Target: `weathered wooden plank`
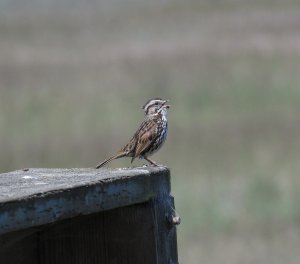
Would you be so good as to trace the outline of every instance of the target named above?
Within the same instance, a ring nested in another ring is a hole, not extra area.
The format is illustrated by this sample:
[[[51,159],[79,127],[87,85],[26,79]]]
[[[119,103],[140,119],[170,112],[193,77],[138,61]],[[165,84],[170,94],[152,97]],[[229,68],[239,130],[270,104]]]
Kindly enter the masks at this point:
[[[177,256],[176,235],[175,228],[169,225],[166,221],[166,214],[174,212],[168,208],[167,204],[172,202],[172,196],[166,203],[165,200],[153,200],[143,203],[73,218],[60,221],[42,226],[37,227],[10,233],[0,236],[0,257],[1,263],[10,264],[33,264],[37,263],[50,264],[96,264],[100,263],[111,264],[173,264],[177,263]],[[166,204],[167,208],[161,205],[161,202]]]
[[[9,173],[0,174],[0,234],[35,226],[43,225],[63,219],[74,217],[80,214],[88,214],[148,201],[154,197],[169,195],[170,191],[169,170],[164,167],[141,167],[137,168],[110,170],[80,169],[30,169],[27,171],[17,171]]]
[[[163,194],[156,197],[152,200],[155,218],[155,234],[157,250],[157,262],[155,263],[160,263],[177,264],[178,257],[177,252],[177,241],[176,230],[175,226],[180,223],[174,223],[169,220],[176,215],[174,204],[174,200],[172,196],[168,195],[163,195]]]
[[[38,242],[39,244],[39,234],[35,228],[30,228],[32,229],[23,230],[5,234],[0,237],[0,263],[7,264],[40,264],[39,259],[39,255],[38,251],[39,247]]]
[[[120,208],[86,216],[80,216],[70,220],[65,220],[44,230],[41,236],[41,251],[43,252],[40,258],[42,263],[49,264],[87,264],[91,263],[122,264],[129,264],[140,263],[149,264],[158,263],[156,260],[155,234],[151,213],[151,203],[144,203],[136,205]]]

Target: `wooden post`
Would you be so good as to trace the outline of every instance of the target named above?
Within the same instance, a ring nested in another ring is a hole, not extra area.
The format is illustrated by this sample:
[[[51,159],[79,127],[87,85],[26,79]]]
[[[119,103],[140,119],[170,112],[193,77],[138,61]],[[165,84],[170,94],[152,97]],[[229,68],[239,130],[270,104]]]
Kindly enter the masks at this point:
[[[137,168],[111,170],[79,169],[32,169],[0,174],[0,263],[11,264],[110,264],[156,264],[165,264],[178,263],[177,257],[176,226],[180,221],[175,215],[173,198],[170,194],[170,177],[169,170],[164,167],[141,167]]]

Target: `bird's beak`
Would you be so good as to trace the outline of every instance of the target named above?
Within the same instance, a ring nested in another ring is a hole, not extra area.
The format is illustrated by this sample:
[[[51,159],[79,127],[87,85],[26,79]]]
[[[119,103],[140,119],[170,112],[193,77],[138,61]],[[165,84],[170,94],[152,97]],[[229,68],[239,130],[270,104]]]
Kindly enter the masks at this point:
[[[168,109],[169,107],[170,109],[170,105],[165,103],[169,102],[169,100],[165,100],[163,104],[163,107]]]

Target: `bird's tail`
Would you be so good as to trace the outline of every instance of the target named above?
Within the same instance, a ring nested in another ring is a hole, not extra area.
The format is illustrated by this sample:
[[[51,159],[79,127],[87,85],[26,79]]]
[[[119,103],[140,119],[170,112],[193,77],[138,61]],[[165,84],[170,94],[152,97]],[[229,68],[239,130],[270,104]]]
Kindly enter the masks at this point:
[[[98,169],[103,166],[110,162],[110,161],[123,157],[127,155],[127,152],[121,151],[123,152],[120,152],[113,156],[105,160],[96,166],[96,169]]]

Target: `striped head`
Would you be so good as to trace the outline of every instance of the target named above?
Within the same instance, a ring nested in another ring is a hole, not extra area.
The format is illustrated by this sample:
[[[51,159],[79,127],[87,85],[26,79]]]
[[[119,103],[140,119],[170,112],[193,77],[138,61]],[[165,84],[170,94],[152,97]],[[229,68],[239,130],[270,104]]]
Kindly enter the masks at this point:
[[[146,116],[152,117],[158,115],[156,114],[162,113],[163,116],[166,116],[167,112],[167,109],[171,106],[167,104],[168,100],[163,100],[159,98],[155,98],[147,101],[146,103],[142,108],[144,111]]]

